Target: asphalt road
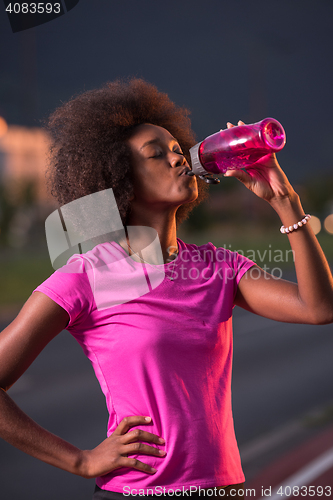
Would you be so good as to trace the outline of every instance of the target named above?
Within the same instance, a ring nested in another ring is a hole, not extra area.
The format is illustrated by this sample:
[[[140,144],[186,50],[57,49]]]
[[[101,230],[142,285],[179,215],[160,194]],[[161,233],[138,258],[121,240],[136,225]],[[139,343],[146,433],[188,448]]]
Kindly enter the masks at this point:
[[[236,308],[234,316],[234,353],[233,402],[236,433],[241,451],[265,434],[273,431],[317,406],[324,407],[333,400],[332,382],[333,378],[333,325],[320,326],[296,325],[279,323],[255,316]],[[99,443],[105,437],[107,417],[104,399],[89,363],[75,340],[66,331],[52,341],[29,369],[9,392],[23,410],[43,426],[79,447],[87,449]],[[15,500],[91,500],[95,480],[85,480],[42,463],[0,441],[0,498]]]

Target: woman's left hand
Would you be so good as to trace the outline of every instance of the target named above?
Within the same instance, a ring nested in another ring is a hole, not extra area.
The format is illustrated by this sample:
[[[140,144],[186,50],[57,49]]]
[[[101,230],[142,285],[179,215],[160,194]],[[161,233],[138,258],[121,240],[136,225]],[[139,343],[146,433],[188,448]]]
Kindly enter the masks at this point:
[[[294,194],[294,190],[276,159],[276,155],[273,153],[265,156],[244,170],[239,169],[229,170],[223,175],[226,177],[237,177],[245,186],[259,197],[271,203],[278,199],[289,198]],[[228,122],[227,127],[231,129],[234,125]],[[239,121],[237,125],[245,125],[243,121]]]

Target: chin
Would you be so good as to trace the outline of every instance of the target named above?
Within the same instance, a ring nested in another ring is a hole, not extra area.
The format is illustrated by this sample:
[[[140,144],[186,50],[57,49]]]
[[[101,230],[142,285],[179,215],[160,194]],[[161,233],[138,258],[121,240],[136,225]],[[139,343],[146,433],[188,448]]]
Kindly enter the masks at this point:
[[[193,195],[187,198],[187,199],[182,202],[182,205],[185,204],[191,203],[195,201],[198,197],[198,192],[196,192],[192,194]]]
[[[188,191],[184,197],[185,198],[186,196],[186,200],[184,200],[184,203],[189,203],[195,201],[198,197],[199,193],[197,185],[194,185],[192,189],[190,188],[189,187]]]
[[[199,195],[198,188],[196,187],[197,188],[193,191],[192,192],[189,198],[188,202],[192,202],[196,200],[197,199]]]
[[[175,202],[178,197],[178,200],[179,206],[185,204],[191,203],[195,201],[198,198],[199,194],[198,190],[197,185],[195,185],[191,187],[187,187],[187,189],[182,190],[181,194],[180,192],[176,193],[176,195]]]

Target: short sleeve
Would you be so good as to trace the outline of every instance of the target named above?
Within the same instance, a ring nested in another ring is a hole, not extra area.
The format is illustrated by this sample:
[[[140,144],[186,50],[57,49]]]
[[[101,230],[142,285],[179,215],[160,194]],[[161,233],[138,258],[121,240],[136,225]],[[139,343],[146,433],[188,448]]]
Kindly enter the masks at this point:
[[[90,284],[84,268],[84,261],[80,256],[76,255],[71,258],[69,263],[53,273],[52,275],[36,288],[33,292],[39,291],[46,295],[59,305],[69,314],[70,320],[66,328],[69,330],[78,326],[90,314],[93,303],[93,297]]]
[[[256,263],[243,255],[237,252],[231,252],[232,255],[233,253],[232,263],[233,261],[233,267],[235,274],[236,282],[237,286],[240,280],[246,272],[249,269],[253,266],[257,264]]]
[[[223,267],[228,274],[229,278],[227,279],[233,280],[236,286],[237,286],[242,277],[248,269],[257,264],[256,263],[238,252],[229,250],[223,247],[215,248],[210,242],[210,244],[215,250],[216,260],[219,264],[219,266]]]

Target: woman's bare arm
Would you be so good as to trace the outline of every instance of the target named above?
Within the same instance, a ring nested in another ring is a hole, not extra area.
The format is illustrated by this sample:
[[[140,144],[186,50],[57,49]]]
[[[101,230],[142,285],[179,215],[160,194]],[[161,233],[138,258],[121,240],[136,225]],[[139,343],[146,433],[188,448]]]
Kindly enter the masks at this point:
[[[316,324],[324,324],[333,322],[333,279],[328,263],[309,223],[286,235],[281,234],[281,238],[288,237],[294,255],[297,284],[282,280],[276,279],[259,268],[247,271],[240,281],[236,296],[235,303],[240,306],[259,315],[279,321]],[[264,157],[245,171],[239,170],[229,171],[224,175],[237,177],[244,185],[259,197],[267,201],[277,213],[285,227],[291,226],[304,218],[304,213],[299,197],[292,187],[278,163],[274,154]],[[229,124],[228,129],[233,125]]]
[[[18,315],[10,325],[0,333],[0,385],[1,389],[0,394],[0,437],[25,452],[53,465],[73,471],[77,468],[78,450],[42,428],[31,419],[22,411],[17,406],[5,391],[9,389],[27,369],[42,350],[52,339],[66,327],[69,317],[66,311],[45,295],[36,291],[27,301]]]
[[[16,318],[0,334],[0,387],[6,390],[10,388],[27,369],[38,355],[52,339],[64,329],[66,328],[69,320],[69,315],[65,310],[44,294],[40,292],[34,292],[24,305]]]
[[[163,457],[165,453],[155,447],[144,444],[142,441],[163,445],[165,441],[153,434],[138,429],[128,432],[132,427],[150,423],[150,419],[144,416],[130,416],[122,420],[112,435],[92,450],[81,450],[41,427],[23,412],[9,396],[6,392],[26,370],[46,345],[67,326],[69,317],[67,312],[43,293],[35,292],[28,300],[16,318],[0,335],[0,437],[26,453],[54,466],[75,474],[85,477],[94,477],[104,474],[120,467],[131,467],[152,474],[157,471],[145,463],[126,455],[139,453]]]
[[[325,324],[333,322],[333,281],[330,269],[323,252],[309,224],[287,235],[294,255],[297,284],[281,279],[276,279],[258,267],[257,269],[251,268],[240,280],[235,302],[239,306],[257,314],[274,320],[294,323]],[[297,195],[295,194],[292,199],[284,199],[275,204],[275,208],[285,226],[289,226],[302,219],[304,213]],[[281,234],[281,238],[287,236]]]

